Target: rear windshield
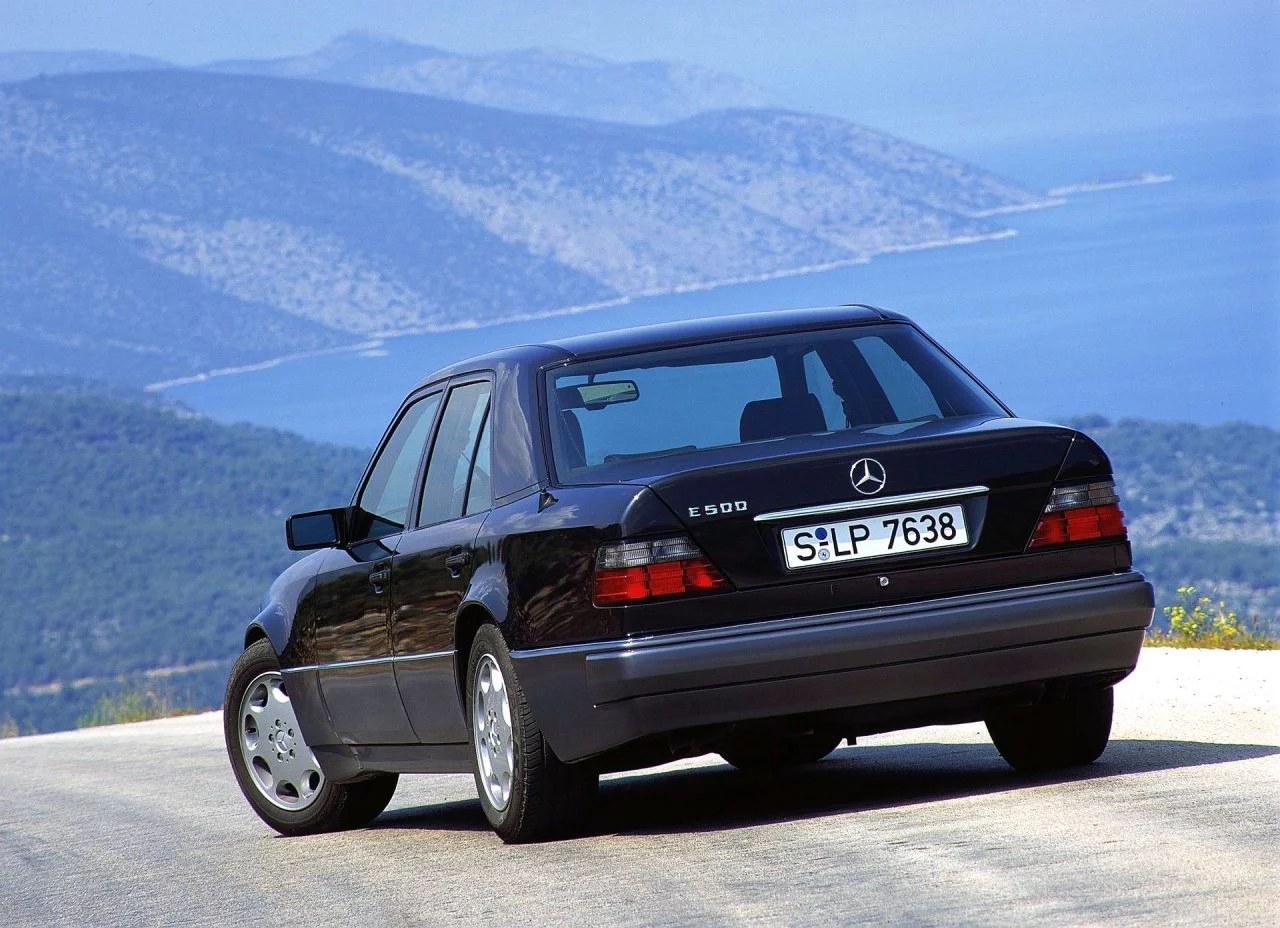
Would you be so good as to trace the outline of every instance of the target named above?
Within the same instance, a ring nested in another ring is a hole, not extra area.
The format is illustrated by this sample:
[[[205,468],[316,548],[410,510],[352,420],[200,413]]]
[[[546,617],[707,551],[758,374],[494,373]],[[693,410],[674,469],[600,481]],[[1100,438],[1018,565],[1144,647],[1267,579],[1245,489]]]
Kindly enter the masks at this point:
[[[851,430],[881,435],[901,433],[934,420],[966,416],[1003,416],[1007,414],[994,398],[910,325],[888,324],[754,338],[573,363],[546,373],[553,450],[558,478],[566,482],[590,482],[620,463],[754,442],[782,441],[793,437]]]

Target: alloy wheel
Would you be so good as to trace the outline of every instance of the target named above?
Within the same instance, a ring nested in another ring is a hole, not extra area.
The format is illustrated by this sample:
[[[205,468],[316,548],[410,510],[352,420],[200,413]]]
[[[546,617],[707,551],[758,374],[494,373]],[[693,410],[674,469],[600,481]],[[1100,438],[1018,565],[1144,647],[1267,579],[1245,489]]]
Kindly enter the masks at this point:
[[[243,762],[260,794],[276,807],[291,811],[302,811],[313,803],[324,783],[324,776],[311,750],[303,739],[292,704],[284,688],[282,673],[270,670],[255,677],[246,689],[241,701],[239,717],[239,745]]]
[[[472,698],[473,741],[480,780],[490,805],[498,812],[505,810],[510,801],[514,772],[514,735],[505,679],[496,659],[486,652],[480,659],[475,671]]]

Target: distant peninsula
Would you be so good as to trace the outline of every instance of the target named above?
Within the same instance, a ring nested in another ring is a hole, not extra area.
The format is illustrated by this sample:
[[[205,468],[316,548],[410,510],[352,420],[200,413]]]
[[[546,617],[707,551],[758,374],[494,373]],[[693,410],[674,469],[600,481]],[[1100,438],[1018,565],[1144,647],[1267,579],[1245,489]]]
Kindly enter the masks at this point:
[[[1175,175],[1147,172],[1134,177],[1108,178],[1055,187],[1046,192],[1052,197],[1061,197],[1074,194],[1098,192],[1133,187],[1173,182]]]

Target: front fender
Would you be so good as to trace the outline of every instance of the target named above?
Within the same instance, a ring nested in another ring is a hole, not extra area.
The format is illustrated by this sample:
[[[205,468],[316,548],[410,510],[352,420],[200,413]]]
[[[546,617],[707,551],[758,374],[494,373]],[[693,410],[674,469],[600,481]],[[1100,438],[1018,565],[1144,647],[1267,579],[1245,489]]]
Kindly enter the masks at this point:
[[[283,667],[287,668],[301,662],[297,660],[298,642],[294,640],[296,619],[300,607],[307,593],[312,589],[325,557],[332,549],[326,549],[312,553],[289,566],[273,581],[266,595],[264,608],[246,627],[243,646],[247,647],[255,640],[264,636],[269,640]]]
[[[260,638],[265,637],[269,640],[277,656],[283,652],[288,643],[292,622],[292,612],[287,614],[284,605],[278,602],[270,602],[247,627],[244,638],[244,647],[248,648],[252,643]]]

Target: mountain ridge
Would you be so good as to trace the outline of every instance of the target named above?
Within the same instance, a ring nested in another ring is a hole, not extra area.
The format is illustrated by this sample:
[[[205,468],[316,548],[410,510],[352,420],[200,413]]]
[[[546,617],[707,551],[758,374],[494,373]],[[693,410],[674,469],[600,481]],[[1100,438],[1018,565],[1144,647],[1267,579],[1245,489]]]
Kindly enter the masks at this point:
[[[186,67],[148,56],[95,50],[0,52],[0,84],[44,76],[118,71],[183,70],[302,79],[439,97],[516,111],[649,125],[675,121],[706,110],[775,105],[772,95],[733,74],[674,60],[617,61],[559,49],[530,47],[480,54],[466,54],[360,30],[351,30],[311,53],[263,59],[227,59]]]
[[[775,102],[768,93],[733,75],[681,62],[660,60],[617,62],[593,56],[552,49],[528,48],[471,56],[368,32],[350,31],[313,53],[268,60],[243,59],[214,62],[199,67],[207,71],[309,79],[447,98],[521,112],[580,117],[637,124],[658,124],[675,121],[708,109],[766,106]]]
[[[11,310],[1,321],[0,372],[76,374],[146,383],[356,343],[379,333],[481,325],[637,296],[859,261],[879,252],[1010,234],[984,215],[992,209],[1041,205],[1044,197],[969,165],[832,117],[764,109],[709,112],[663,126],[639,126],[513,112],[429,97],[306,81],[180,71],[49,77],[0,87],[0,197],[15,205],[0,218],[0,297]]]

